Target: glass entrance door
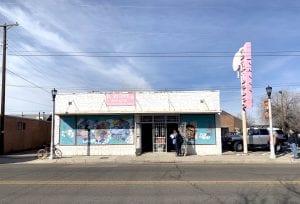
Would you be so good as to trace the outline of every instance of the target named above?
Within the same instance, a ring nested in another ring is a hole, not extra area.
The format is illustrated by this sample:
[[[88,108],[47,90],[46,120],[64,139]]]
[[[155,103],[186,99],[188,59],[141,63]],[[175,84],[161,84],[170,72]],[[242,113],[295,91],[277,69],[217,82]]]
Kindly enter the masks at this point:
[[[167,150],[167,137],[166,124],[164,123],[154,123],[153,126],[153,132],[152,130],[153,136],[153,152],[166,152]]]

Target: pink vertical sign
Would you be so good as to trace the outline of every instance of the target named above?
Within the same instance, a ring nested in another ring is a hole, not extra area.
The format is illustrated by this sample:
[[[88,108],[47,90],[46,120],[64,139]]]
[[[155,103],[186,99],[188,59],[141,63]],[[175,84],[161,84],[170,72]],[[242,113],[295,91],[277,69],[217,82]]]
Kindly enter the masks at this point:
[[[251,55],[251,42],[247,42],[244,44],[243,55],[244,55],[242,64],[243,64],[241,72],[242,86],[242,93],[243,107],[246,108],[252,108],[253,103],[252,92],[252,74]]]

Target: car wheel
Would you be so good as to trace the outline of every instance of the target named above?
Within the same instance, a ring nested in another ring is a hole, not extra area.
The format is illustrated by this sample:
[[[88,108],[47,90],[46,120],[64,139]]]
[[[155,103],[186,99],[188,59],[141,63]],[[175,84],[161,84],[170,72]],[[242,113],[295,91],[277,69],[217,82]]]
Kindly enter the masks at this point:
[[[240,142],[235,142],[234,145],[234,151],[241,152],[239,151],[243,151],[243,144]]]

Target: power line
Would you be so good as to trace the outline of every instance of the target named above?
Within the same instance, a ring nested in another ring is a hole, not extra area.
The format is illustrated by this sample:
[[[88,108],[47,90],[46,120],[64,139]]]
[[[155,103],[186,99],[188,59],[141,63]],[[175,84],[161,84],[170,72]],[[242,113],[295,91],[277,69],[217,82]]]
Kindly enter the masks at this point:
[[[41,105],[45,106],[50,107],[50,105],[48,105],[36,102],[33,101],[20,98],[10,96],[6,96],[9,98],[21,101],[35,104],[40,105]]]
[[[54,51],[36,50],[24,50],[20,51],[16,51],[14,52],[23,53],[39,53],[58,54],[83,54],[88,53],[97,54],[142,54],[155,54],[153,55],[160,54],[205,54],[203,53],[214,54],[225,53],[234,54],[237,52],[235,51],[175,51],[155,52],[141,52],[121,51]],[[300,50],[279,50],[277,51],[252,51],[252,53],[278,53],[299,53],[300,51]],[[9,54],[13,54],[14,50],[12,53]]]
[[[37,84],[34,83],[28,80],[22,76],[8,69],[7,68],[7,72],[16,76],[33,85],[33,86],[42,90],[49,94],[51,92],[42,87],[37,85]]]
[[[234,8],[230,5],[226,4],[226,5],[222,4],[218,5],[212,4],[214,5],[207,4],[207,5],[191,3],[193,4],[185,4],[183,7],[181,4],[167,5],[150,5],[144,6],[146,5],[126,4],[119,4],[121,5],[113,4],[105,4],[105,5],[101,3],[75,3],[71,1],[67,4],[74,6],[83,7],[89,7],[96,8],[94,7],[111,8],[140,9],[172,9],[176,8],[183,9],[208,9],[227,8],[231,9]],[[264,5],[250,5],[251,10],[252,9],[256,8],[257,9],[282,9],[291,8],[295,9],[300,8],[300,5],[293,5],[285,3],[284,5],[280,4]],[[6,2],[1,1],[0,4],[9,5],[20,5],[17,3],[12,2],[8,1]],[[249,7],[248,3],[247,5],[240,5],[240,6],[236,8],[243,8],[247,6],[248,9]],[[27,3],[26,1],[23,3]]]
[[[106,5],[94,3],[82,3],[84,4],[78,3],[71,3],[71,5],[81,7],[91,7],[96,8],[94,7],[110,8],[131,9],[182,9],[188,9],[192,10],[199,9],[221,9],[219,8],[226,9],[230,9],[234,8],[230,5],[226,4],[226,5],[222,4],[218,5],[213,4],[215,5],[191,4],[192,3],[181,5],[182,4],[168,5],[153,5],[155,6],[147,5],[148,6],[140,5],[128,4],[128,5],[104,4]],[[245,6],[249,9],[249,8],[254,9],[285,9],[290,8],[295,9],[300,8],[300,6],[296,5],[284,4],[284,8],[281,4],[274,4],[266,6],[263,6],[259,5],[259,6],[255,5],[249,6],[249,4],[245,5],[242,5],[236,8],[245,8]]]
[[[35,87],[27,85],[23,85],[13,84],[6,84],[6,86],[11,87],[25,88],[38,88],[40,87]],[[48,87],[46,88],[50,88],[52,87]],[[45,88],[47,87],[42,87]]]
[[[220,90],[223,92],[233,92],[240,91],[241,88],[238,86],[221,86],[201,87],[188,87],[180,88],[176,87],[170,88],[166,88],[146,89],[137,89],[131,88],[133,89],[129,89],[123,88],[125,89],[120,88],[116,89],[106,89],[96,90],[92,87],[68,87],[64,86],[66,87],[56,87],[61,91],[88,91],[92,92],[111,91],[155,91],[159,90],[166,91],[170,91],[191,90]],[[279,84],[272,84],[272,87],[300,87],[300,83],[281,83]],[[6,86],[9,86],[23,88],[42,88],[49,89],[52,87],[34,87],[26,85],[18,85],[10,84]],[[260,89],[265,88],[265,85],[257,85],[252,87],[254,88],[252,89]]]
[[[30,58],[21,56],[21,58],[20,59],[24,61],[24,63],[28,64],[27,63],[27,62],[31,64],[30,68],[36,71],[37,72],[37,76],[39,77],[43,77],[45,75],[40,68],[44,66],[40,63],[40,61],[36,61],[37,58]],[[56,82],[50,78],[48,76],[47,81],[49,81],[49,80],[55,84]],[[40,64],[40,67],[37,66],[37,62]],[[9,51],[9,46],[8,49]],[[17,50],[16,52],[18,52]],[[35,61],[32,61],[33,60]]]
[[[21,56],[21,58],[25,63],[29,63],[33,66],[30,67],[33,69],[42,76],[43,74],[39,68],[38,68],[36,64],[31,61],[30,59],[37,59],[35,58],[27,58],[23,56]],[[20,51],[13,51],[12,49],[12,51],[16,53],[20,53]],[[8,46],[8,50],[11,50],[9,47]],[[25,62],[26,59],[27,62]]]
[[[82,57],[99,58],[103,57],[108,58],[227,58],[227,57],[231,58],[235,57],[235,56],[229,55],[172,55],[168,54],[162,55],[98,55],[78,54],[8,54],[11,56],[35,57]],[[300,54],[259,54],[255,55],[255,54],[251,56],[254,57],[299,57],[300,55]],[[238,56],[236,56],[236,57],[240,57]]]

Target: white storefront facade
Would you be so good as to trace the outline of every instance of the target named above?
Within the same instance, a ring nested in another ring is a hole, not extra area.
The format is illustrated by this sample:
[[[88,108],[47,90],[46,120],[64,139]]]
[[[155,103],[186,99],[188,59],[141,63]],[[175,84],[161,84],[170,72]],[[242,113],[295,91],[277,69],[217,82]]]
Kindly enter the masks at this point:
[[[215,155],[222,154],[221,134],[220,123],[220,96],[219,91],[138,91],[134,92],[103,92],[81,93],[59,93],[56,98],[55,123],[55,129],[54,144],[58,144],[64,156],[65,155],[133,155],[146,152],[168,152],[175,151],[169,136],[174,129],[179,129],[182,135],[186,137],[187,147],[188,154],[209,155]]]

